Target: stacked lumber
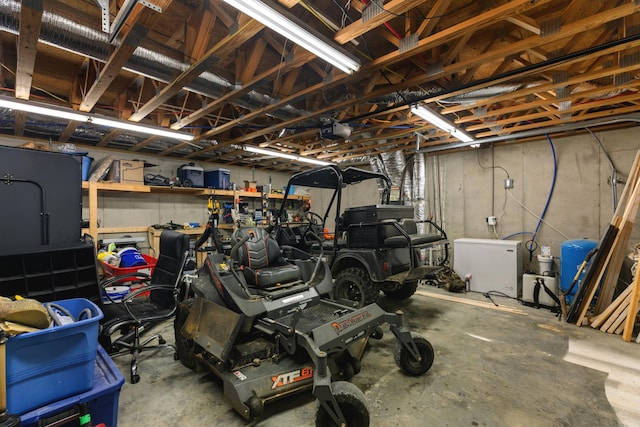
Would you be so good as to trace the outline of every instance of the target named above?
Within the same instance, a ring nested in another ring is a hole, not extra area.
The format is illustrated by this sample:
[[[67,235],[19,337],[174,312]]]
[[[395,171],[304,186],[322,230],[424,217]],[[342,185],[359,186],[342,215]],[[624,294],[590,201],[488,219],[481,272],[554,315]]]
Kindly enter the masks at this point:
[[[640,151],[638,151],[618,205],[607,231],[599,243],[596,254],[586,272],[567,317],[568,322],[575,322],[579,326],[588,322],[593,327],[608,332],[622,334],[625,341],[630,341],[638,310],[638,300],[640,296],[640,286],[637,275],[632,284],[613,301],[614,294],[640,204]],[[587,314],[597,293],[597,301],[589,319]]]

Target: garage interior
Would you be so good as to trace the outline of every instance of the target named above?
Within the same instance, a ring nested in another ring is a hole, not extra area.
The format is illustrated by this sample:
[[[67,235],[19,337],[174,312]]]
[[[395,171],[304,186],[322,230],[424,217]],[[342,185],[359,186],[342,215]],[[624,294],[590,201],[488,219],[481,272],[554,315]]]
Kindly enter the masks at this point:
[[[319,215],[320,246],[337,248],[364,220],[344,224],[346,211],[379,215],[378,228],[402,218],[419,223],[416,235],[438,234],[437,245],[399,233],[417,244],[420,261],[433,267],[406,292],[404,283],[382,284],[343,315],[373,302],[386,313],[403,312],[404,326],[433,345],[433,365],[420,376],[407,375],[394,361],[396,336],[384,325],[382,339],[368,339],[360,371],[350,380],[367,400],[368,424],[350,420],[347,425],[397,426],[442,425],[503,426],[640,425],[638,335],[640,231],[635,225],[640,197],[640,146],[637,141],[640,53],[640,3],[635,0],[259,0],[7,0],[0,2],[0,185],[1,210],[0,295],[15,299],[18,282],[26,285],[24,297],[50,302],[60,299],[60,291],[29,295],[32,278],[57,284],[57,278],[96,265],[90,296],[78,283],[67,284],[108,314],[111,301],[100,296],[101,281],[120,271],[98,256],[133,245],[144,259],[160,259],[161,237],[168,229],[190,237],[185,274],[207,277],[207,260],[225,251],[209,239],[207,252],[194,249],[212,224],[230,252],[238,229],[305,220],[308,208]],[[113,407],[106,420],[93,416],[94,425],[328,425],[316,421],[318,402],[310,388],[267,403],[248,418],[229,401],[224,381],[201,364],[194,371],[173,358],[170,350],[145,351],[138,357],[139,382],[132,381],[131,356],[106,349],[101,357],[119,371],[105,406]],[[339,199],[318,186],[289,185],[293,179],[333,168],[386,177],[342,186]],[[37,425],[9,369],[17,340],[8,328],[7,411],[26,425]],[[173,314],[142,327],[142,340],[159,331],[170,345],[176,344]],[[78,260],[88,247],[93,256],[86,266],[56,267],[57,254],[73,253]],[[23,181],[37,181],[49,210],[26,198]],[[67,404],[68,394],[40,403],[59,407],[36,415],[44,420]],[[334,290],[319,299],[345,303],[349,297]],[[33,259],[41,259],[53,273],[46,280]],[[81,407],[74,403],[75,419],[63,425],[81,425]],[[332,278],[354,266],[335,266]],[[373,237],[367,252],[382,252]],[[387,210],[378,206],[389,195]],[[332,381],[347,379],[343,371]],[[413,217],[400,216],[408,207]]]

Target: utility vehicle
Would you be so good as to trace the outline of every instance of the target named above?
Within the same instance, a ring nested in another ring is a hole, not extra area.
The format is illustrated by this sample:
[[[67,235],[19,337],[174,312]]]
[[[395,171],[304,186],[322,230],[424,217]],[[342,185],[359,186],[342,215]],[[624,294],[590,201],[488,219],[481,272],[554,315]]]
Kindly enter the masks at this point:
[[[421,279],[431,280],[447,261],[448,253],[447,236],[443,229],[430,220],[415,221],[413,207],[390,203],[391,182],[386,175],[351,167],[342,170],[333,164],[294,174],[289,180],[280,210],[276,216],[278,227],[277,239],[280,244],[292,246],[308,252],[318,253],[319,244],[314,240],[308,238],[310,230],[319,235],[328,224],[327,220],[331,214],[335,215],[332,233],[327,233],[332,239],[323,241],[324,253],[335,280],[330,296],[337,301],[352,301],[360,308],[376,301],[380,291],[392,298],[407,299],[414,294]],[[289,223],[286,208],[290,203],[287,198],[291,187],[329,190],[329,202],[323,215],[308,211],[302,223]],[[380,204],[343,208],[343,191],[346,187],[377,179],[380,190]],[[436,262],[428,263],[428,250],[437,246],[442,255]],[[417,230],[421,221],[434,233],[421,233]]]

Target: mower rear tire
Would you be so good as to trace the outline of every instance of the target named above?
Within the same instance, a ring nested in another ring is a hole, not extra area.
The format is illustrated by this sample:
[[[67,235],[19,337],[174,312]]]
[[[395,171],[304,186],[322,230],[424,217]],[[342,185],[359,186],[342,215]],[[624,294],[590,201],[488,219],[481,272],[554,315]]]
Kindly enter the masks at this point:
[[[181,330],[188,317],[194,302],[194,299],[188,299],[179,305],[174,321],[174,327],[176,351],[179,359],[184,366],[195,371],[197,367],[197,362],[195,356],[196,345],[193,340],[183,337],[181,333]]]
[[[350,382],[342,381],[335,381],[331,386],[333,394],[346,420],[347,427],[368,427],[370,423],[370,417],[365,395],[359,388]],[[331,418],[322,405],[319,405],[316,415],[316,427],[330,427],[339,426]]]
[[[337,301],[341,299],[352,301],[355,303],[357,308],[361,308],[376,301],[379,293],[378,289],[370,279],[368,274],[364,269],[356,267],[350,267],[338,272],[335,278],[335,282],[331,291],[331,298]]]
[[[417,334],[411,333],[412,338],[415,343],[420,355],[419,359],[414,358],[406,348],[397,340],[394,349],[394,359],[396,363],[405,374],[411,376],[419,376],[427,372],[432,366],[434,359],[434,349],[428,340]]]
[[[418,281],[413,281],[411,282],[402,284],[398,289],[392,290],[383,290],[384,294],[390,298],[398,300],[405,300],[411,297],[416,291],[418,287]]]

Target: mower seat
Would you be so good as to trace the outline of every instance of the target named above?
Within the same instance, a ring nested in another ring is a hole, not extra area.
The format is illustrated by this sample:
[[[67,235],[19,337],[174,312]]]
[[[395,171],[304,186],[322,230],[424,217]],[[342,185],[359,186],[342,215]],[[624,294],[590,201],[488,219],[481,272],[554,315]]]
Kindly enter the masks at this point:
[[[300,280],[301,276],[299,267],[287,262],[282,258],[279,245],[264,229],[256,227],[244,227],[233,232],[232,241],[239,242],[249,235],[248,239],[237,251],[236,259],[243,273],[248,285],[254,287],[262,289]]]

